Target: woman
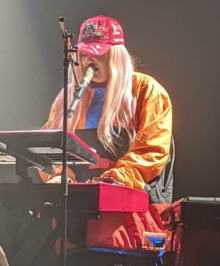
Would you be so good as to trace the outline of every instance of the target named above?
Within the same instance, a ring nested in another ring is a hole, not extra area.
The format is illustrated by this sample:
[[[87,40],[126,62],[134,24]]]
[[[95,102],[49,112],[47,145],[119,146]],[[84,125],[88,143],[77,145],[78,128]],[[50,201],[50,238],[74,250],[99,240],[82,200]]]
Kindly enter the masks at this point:
[[[155,206],[151,205],[148,212],[144,214],[127,213],[117,214],[117,220],[114,213],[104,213],[101,220],[88,220],[86,246],[99,246],[128,249],[142,250],[143,232],[163,233],[163,226],[158,214],[166,207],[166,203],[172,203],[172,191],[169,186],[169,193],[167,194],[164,184],[160,184],[165,181],[165,167],[168,162],[171,142],[172,120],[172,108],[170,99],[164,88],[152,77],[134,71],[133,61],[124,44],[124,35],[121,25],[113,18],[102,16],[98,16],[86,20],[81,26],[77,45],[79,53],[78,60],[80,65],[75,69],[77,78],[80,81],[83,72],[91,64],[95,70],[93,78],[87,89],[85,94],[72,118],[68,120],[68,130],[75,131],[83,129],[95,129],[100,143],[110,155],[100,154],[101,160],[107,157],[116,164],[108,164],[112,167],[103,167],[100,172],[101,180],[105,182],[105,178],[110,177],[116,182],[132,188],[149,191],[151,202],[162,203]],[[62,129],[63,123],[63,89],[53,103],[48,120],[42,129]],[[62,166],[56,168],[55,174],[51,175],[41,172],[41,178],[46,183],[58,183],[61,179]],[[119,156],[118,141],[122,133],[126,133],[128,141],[128,146],[125,154]],[[68,166],[67,173],[69,179],[78,181],[83,172],[81,165],[77,174],[77,169],[71,170]],[[75,83],[74,82],[68,86],[69,102],[74,92]],[[98,176],[90,171],[91,179]],[[125,238],[130,240],[125,242]],[[76,244],[73,239],[72,243]]]
[[[168,160],[171,140],[172,122],[172,110],[170,98],[162,86],[155,80],[152,77],[139,73],[133,71],[133,61],[124,45],[124,34],[121,25],[113,18],[102,16],[98,16],[86,20],[81,26],[77,45],[79,53],[79,67],[76,68],[76,73],[78,80],[82,77],[82,72],[91,64],[95,69],[95,73],[91,83],[88,87],[84,97],[81,101],[76,112],[71,119],[68,120],[68,129],[73,131],[79,129],[97,128],[98,139],[102,144],[111,154],[117,154],[117,149],[114,140],[117,138],[122,129],[127,133],[129,140],[129,149],[125,155],[118,159],[115,166],[109,170],[105,170],[101,177],[111,177],[129,187],[142,190],[147,189],[146,184],[150,183],[161,174]],[[62,120],[63,112],[63,89],[53,103],[48,120],[42,129],[61,129],[63,124]],[[58,167],[54,176],[41,173],[42,181],[53,183],[60,182],[60,176],[62,167]],[[72,96],[74,89],[74,82],[69,87],[69,101]],[[68,178],[75,180],[75,174],[68,168]],[[119,128],[118,132],[115,132],[114,127]]]

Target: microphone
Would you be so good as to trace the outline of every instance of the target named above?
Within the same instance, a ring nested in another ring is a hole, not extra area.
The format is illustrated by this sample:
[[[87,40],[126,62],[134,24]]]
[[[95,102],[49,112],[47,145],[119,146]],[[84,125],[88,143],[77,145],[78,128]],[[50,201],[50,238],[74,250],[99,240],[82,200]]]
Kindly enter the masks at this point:
[[[68,118],[71,118],[73,114],[76,110],[80,100],[84,95],[87,87],[91,81],[94,75],[95,69],[91,64],[89,67],[87,67],[83,73],[82,78],[79,84],[78,88],[76,88],[74,94],[73,93],[73,98],[68,109]]]
[[[61,16],[60,18],[59,16],[59,21],[60,27],[63,33],[64,37],[68,36],[67,35],[67,32],[65,22],[65,18]]]

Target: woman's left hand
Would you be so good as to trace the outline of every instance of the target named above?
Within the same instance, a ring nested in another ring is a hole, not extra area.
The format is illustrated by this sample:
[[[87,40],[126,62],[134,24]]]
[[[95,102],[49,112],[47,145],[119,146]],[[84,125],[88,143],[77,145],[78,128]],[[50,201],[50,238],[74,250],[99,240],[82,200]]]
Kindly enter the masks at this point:
[[[92,180],[88,180],[87,183],[107,183],[117,185],[124,186],[125,184],[117,180],[112,177],[93,177],[93,179]]]

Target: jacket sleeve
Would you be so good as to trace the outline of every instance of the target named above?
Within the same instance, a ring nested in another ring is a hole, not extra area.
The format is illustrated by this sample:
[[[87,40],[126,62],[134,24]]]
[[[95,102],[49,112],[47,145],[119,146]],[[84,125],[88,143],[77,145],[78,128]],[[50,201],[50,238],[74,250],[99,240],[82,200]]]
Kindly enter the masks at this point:
[[[133,143],[127,154],[126,154],[117,161],[116,167],[104,173],[101,177],[110,176],[124,183],[129,187],[139,189],[143,189],[146,183],[152,180],[161,173],[168,159],[171,141],[172,121],[172,106],[169,97],[165,91],[160,89],[155,91],[155,87],[153,92],[148,95],[143,97],[142,105],[138,117],[139,126]],[[157,86],[161,88],[159,84]]]
[[[59,105],[56,100],[55,100],[51,108],[48,120],[42,128],[42,130],[53,129],[58,129],[57,125],[58,125],[57,121],[55,121],[55,117],[57,119],[59,119],[59,115],[57,114],[57,110],[59,106]],[[62,174],[62,165],[56,165],[55,168],[55,173],[51,175],[48,174],[42,171],[38,171],[41,178],[44,183],[47,183],[48,181],[53,182],[53,179],[56,184],[57,180],[55,177],[63,175]],[[69,167],[67,167],[67,175],[70,179],[75,180],[75,175]]]

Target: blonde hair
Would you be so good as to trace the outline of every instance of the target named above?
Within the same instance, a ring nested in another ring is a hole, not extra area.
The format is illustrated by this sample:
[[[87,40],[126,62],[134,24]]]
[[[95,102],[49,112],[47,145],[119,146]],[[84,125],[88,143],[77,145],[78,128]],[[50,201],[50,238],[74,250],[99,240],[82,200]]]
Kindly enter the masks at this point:
[[[135,117],[136,109],[136,99],[133,95],[132,90],[132,80],[133,66],[130,55],[124,45],[116,45],[112,47],[110,52],[109,67],[109,72],[110,76],[109,81],[107,87],[106,95],[101,118],[98,127],[97,131],[98,137],[101,143],[112,152],[114,153],[115,149],[114,142],[117,143],[117,138],[123,128],[128,134],[131,145],[135,135],[135,125],[136,121]],[[119,130],[118,133],[114,131],[113,126],[116,124]]]
[[[127,132],[131,146],[134,139],[136,132],[136,98],[132,92],[132,83],[133,61],[124,45],[116,45],[111,47],[109,59],[109,75],[110,75],[106,90],[106,94],[102,113],[97,130],[98,139],[106,149],[116,155],[115,143],[119,144],[117,140],[123,128]],[[79,120],[82,108],[87,103],[89,95],[88,89],[72,118],[68,120],[68,128],[73,131],[74,131]],[[63,111],[59,109],[59,121],[57,125],[57,122],[55,127],[62,128],[62,115]],[[68,91],[68,98],[69,102],[74,90],[75,84],[73,82]],[[82,69],[80,66],[75,69],[77,79],[80,80],[82,73]],[[57,97],[57,101],[61,100],[63,96],[63,90]],[[114,126],[118,127],[118,132],[114,132]],[[80,63],[80,55],[79,57],[79,65]]]

